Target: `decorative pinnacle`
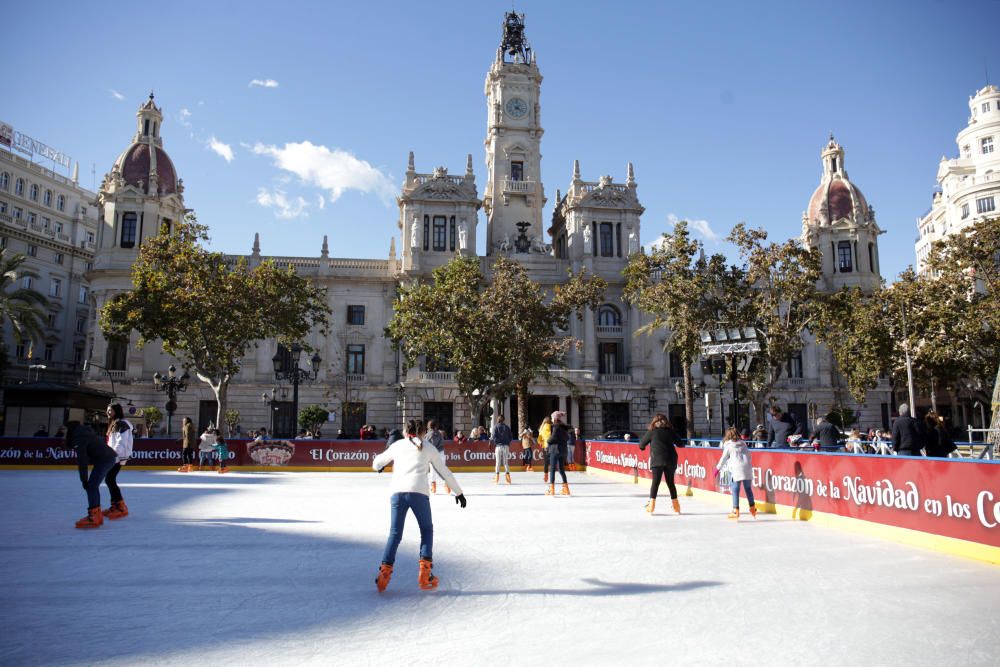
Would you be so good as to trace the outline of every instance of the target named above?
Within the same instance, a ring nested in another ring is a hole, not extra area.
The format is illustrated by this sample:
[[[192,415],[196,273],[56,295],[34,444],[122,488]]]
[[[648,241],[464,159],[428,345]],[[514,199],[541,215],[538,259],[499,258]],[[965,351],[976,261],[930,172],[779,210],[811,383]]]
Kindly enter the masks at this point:
[[[259,233],[255,233],[253,246],[252,250],[253,254],[258,255],[260,254],[260,248]]]
[[[327,235],[324,235],[322,244],[321,255],[323,258],[327,258],[329,256],[328,239]]]
[[[634,169],[633,164],[630,160],[627,164],[627,185],[635,185]]]
[[[408,157],[408,163],[407,172],[415,172],[414,152],[410,150]]]
[[[470,176],[473,175],[473,164],[472,155],[470,152],[467,156],[467,169],[466,174]]]
[[[575,159],[573,169],[573,180],[580,180],[580,169],[579,160]]]

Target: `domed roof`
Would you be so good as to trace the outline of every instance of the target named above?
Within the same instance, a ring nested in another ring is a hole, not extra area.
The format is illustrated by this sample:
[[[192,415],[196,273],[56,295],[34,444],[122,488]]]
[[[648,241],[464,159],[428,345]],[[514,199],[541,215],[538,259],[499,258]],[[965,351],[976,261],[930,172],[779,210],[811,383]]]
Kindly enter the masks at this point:
[[[119,158],[116,162],[116,166],[126,184],[147,189],[150,181],[151,168],[155,165],[157,177],[157,189],[160,194],[173,194],[177,192],[177,181],[176,172],[172,162],[167,153],[158,146],[142,143],[133,143]]]

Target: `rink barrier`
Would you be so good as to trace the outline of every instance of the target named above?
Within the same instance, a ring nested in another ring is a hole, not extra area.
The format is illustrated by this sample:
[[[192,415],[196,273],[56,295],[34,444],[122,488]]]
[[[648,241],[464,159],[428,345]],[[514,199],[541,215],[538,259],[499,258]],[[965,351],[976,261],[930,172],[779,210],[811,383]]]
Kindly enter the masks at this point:
[[[931,459],[920,457],[863,455],[752,449],[752,486],[759,511],[801,521],[808,521],[1000,565],[1000,463],[962,459]],[[678,467],[674,478],[680,495],[694,495],[731,508],[728,473],[713,476],[722,451],[713,447],[688,447],[678,450]],[[622,442],[587,441],[587,473],[638,484],[650,478],[648,450],[640,451],[636,445]],[[748,504],[741,493],[741,508]]]
[[[234,471],[247,472],[287,471],[292,472],[371,472],[374,457],[385,449],[385,440],[274,440],[257,443],[244,439],[227,440],[229,451],[227,466]],[[55,438],[0,437],[0,469],[36,470],[76,468],[76,452],[64,448],[64,440]],[[159,471],[174,470],[182,464],[182,448],[176,439],[136,439],[132,457],[127,465],[129,469]],[[487,441],[469,441],[461,444],[445,441],[446,464],[455,472],[492,472],[495,468],[494,447]],[[522,470],[521,461],[522,447],[519,441],[511,443],[511,472]],[[585,459],[584,445],[575,447],[575,460],[580,466]],[[538,446],[532,448],[534,464],[542,466],[542,451]]]

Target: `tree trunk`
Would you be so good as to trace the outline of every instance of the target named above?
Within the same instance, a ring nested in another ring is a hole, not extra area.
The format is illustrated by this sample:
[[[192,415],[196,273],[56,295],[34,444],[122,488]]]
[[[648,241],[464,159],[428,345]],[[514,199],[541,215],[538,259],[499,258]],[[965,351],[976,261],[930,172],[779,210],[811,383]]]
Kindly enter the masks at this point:
[[[691,366],[688,362],[684,364],[683,374],[685,390],[685,409],[686,431],[686,436],[689,440],[694,437],[694,397],[692,392],[693,384],[691,373]]]
[[[991,405],[992,414],[990,424],[990,431],[987,435],[987,441],[993,444],[995,448],[1000,446],[1000,366],[998,366],[997,375],[994,384]]]
[[[516,394],[518,413],[518,436],[528,425],[528,382],[522,380],[517,383],[516,388]]]
[[[213,379],[196,371],[197,377],[211,388],[216,399],[217,405],[217,415],[214,424],[215,428],[222,429],[226,407],[229,380],[229,376],[221,378],[217,383]]]

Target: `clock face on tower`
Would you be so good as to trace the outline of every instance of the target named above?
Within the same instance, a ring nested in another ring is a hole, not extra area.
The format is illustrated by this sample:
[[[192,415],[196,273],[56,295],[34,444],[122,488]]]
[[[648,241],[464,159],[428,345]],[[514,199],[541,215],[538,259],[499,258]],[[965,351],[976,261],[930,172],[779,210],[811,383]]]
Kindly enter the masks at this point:
[[[507,114],[513,118],[521,118],[525,116],[528,110],[527,103],[520,98],[514,97],[507,102],[505,108]]]

